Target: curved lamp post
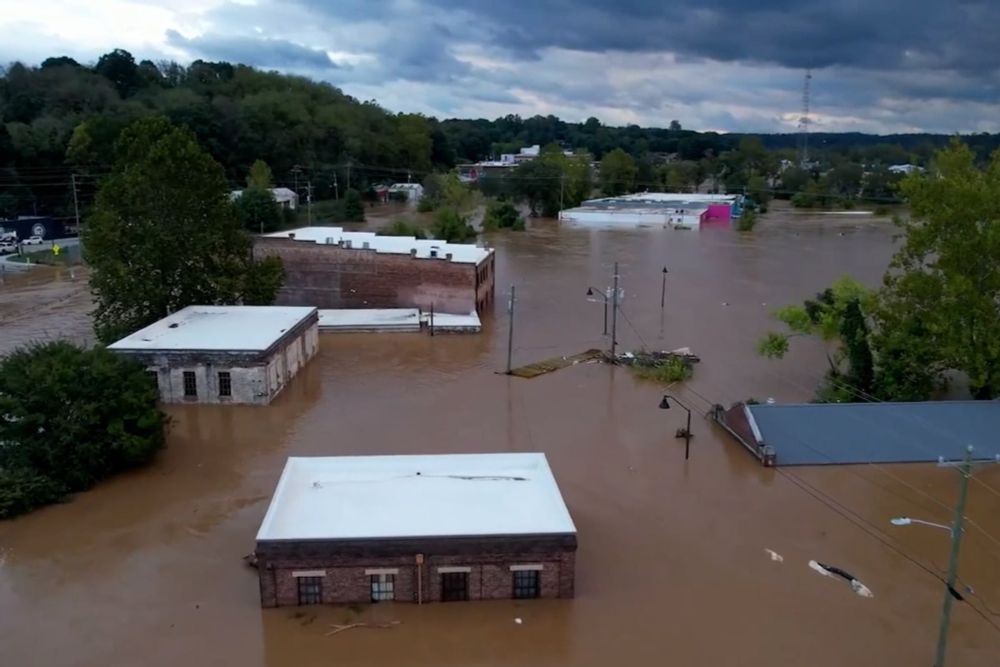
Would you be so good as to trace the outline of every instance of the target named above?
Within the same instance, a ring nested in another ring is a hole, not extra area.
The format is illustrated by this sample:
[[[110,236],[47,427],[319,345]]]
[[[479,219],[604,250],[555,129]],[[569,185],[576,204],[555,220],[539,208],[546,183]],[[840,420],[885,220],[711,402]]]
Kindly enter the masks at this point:
[[[686,411],[686,427],[683,436],[685,440],[685,460],[689,459],[691,432],[691,411],[688,407],[675,397],[664,394],[658,408],[666,410],[671,408],[670,401],[674,401],[679,406]]]

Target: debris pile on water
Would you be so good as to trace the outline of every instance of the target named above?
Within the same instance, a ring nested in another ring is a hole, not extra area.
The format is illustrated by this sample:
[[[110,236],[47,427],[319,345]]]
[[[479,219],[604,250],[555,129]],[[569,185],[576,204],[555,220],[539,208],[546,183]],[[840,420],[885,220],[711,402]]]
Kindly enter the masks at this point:
[[[667,383],[683,381],[689,378],[693,373],[693,365],[699,362],[701,358],[691,353],[690,348],[684,347],[669,351],[649,351],[625,352],[616,356],[615,360],[618,364],[632,367],[635,373],[642,378]]]

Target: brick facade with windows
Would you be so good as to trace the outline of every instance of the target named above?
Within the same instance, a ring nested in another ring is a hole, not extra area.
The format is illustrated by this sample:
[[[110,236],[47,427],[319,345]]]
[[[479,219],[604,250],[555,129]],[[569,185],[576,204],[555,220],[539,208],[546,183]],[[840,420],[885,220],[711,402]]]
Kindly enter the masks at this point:
[[[424,311],[434,310],[441,313],[464,314],[482,311],[494,298],[494,251],[484,252],[485,257],[478,263],[455,262],[446,253],[436,257],[418,257],[405,254],[379,252],[371,248],[355,247],[268,236],[256,238],[255,253],[258,257],[275,256],[282,258],[285,276],[275,303],[281,305],[315,306],[321,309],[360,308],[418,308]]]
[[[442,595],[442,575],[446,573],[466,573],[468,585],[467,600],[511,599],[514,595],[515,576],[526,568],[538,574],[538,598],[570,598],[574,595],[576,535],[502,536],[458,538],[289,541],[258,541],[256,551],[260,581],[261,605],[267,607],[299,605],[299,577],[321,575],[321,594],[323,603],[367,603],[372,601],[371,571],[394,574],[394,600],[398,602],[438,602]]]

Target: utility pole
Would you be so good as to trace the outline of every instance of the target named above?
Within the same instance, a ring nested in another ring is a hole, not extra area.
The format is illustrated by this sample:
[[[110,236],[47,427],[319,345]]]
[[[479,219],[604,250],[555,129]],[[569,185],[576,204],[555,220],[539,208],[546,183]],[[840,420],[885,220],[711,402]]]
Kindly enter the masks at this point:
[[[339,200],[339,189],[338,184],[337,175],[338,174],[334,173],[333,180],[333,185],[335,193],[335,200]]]
[[[612,300],[612,334],[611,353],[612,363],[616,362],[616,350],[617,340],[616,336],[617,326],[617,316],[619,300],[619,281],[618,262],[615,262],[614,266]]]
[[[298,181],[298,177],[301,169],[298,165],[294,165],[291,171],[293,175],[294,183],[294,190],[297,197],[299,193]]]
[[[961,542],[964,530],[963,523],[972,463],[973,446],[968,446],[960,469],[961,477],[959,498],[951,531],[952,537],[950,554],[947,573],[946,585],[935,658],[934,667],[944,667],[951,611],[953,603]]]
[[[73,191],[73,195],[76,229],[79,241],[81,256],[82,254],[82,233],[78,201],[78,196],[76,182],[76,176],[74,172],[71,176],[71,182]]]
[[[308,226],[312,226],[312,188],[311,181],[312,180],[308,181],[306,186],[307,190],[307,214]]]
[[[516,300],[515,293],[515,286],[511,284],[510,294],[508,304],[509,325],[508,336],[507,362],[506,367],[506,374],[510,376],[512,369],[512,348],[513,336],[514,314],[514,305]]]
[[[663,310],[665,306],[665,291],[666,277],[669,270],[664,266],[662,270],[661,300],[661,310]]]

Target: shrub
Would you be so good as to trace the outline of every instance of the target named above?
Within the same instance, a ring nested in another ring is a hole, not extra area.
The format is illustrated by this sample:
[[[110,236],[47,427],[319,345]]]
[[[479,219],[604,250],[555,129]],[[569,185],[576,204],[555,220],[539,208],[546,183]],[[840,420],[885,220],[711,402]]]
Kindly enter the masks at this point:
[[[740,218],[736,218],[736,229],[739,231],[751,231],[757,223],[757,214],[752,208],[745,208]]]
[[[359,222],[363,222],[365,219],[364,209],[360,194],[357,190],[351,189],[346,192],[344,199],[344,205],[343,214],[345,221]]]
[[[469,225],[466,218],[450,208],[443,208],[437,212],[431,231],[434,238],[449,242],[461,243],[475,238],[477,234],[474,228]]]
[[[388,236],[411,236],[420,239],[426,238],[425,230],[417,225],[402,219],[396,219],[387,227],[377,232],[381,235]]]
[[[0,362],[0,444],[0,518],[12,516],[88,488],[101,479],[149,460],[164,443],[166,416],[157,408],[158,392],[146,376],[142,366],[101,348],[86,350],[62,341],[21,348]]]
[[[488,230],[499,229],[510,229],[520,231],[525,228],[524,221],[519,214],[515,206],[507,200],[499,199],[490,202],[487,208],[484,219],[483,227]]]
[[[692,368],[681,357],[669,357],[654,365],[632,365],[633,370],[639,378],[667,384],[686,380],[692,376]]]

